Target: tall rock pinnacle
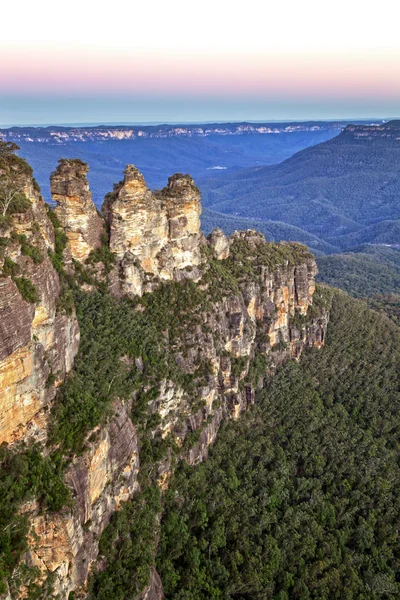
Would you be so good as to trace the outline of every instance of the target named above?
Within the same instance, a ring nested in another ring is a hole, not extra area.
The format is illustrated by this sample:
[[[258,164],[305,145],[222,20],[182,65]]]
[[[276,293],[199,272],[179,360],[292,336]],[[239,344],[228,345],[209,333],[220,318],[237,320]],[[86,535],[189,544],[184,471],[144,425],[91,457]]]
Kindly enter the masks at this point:
[[[110,250],[115,253],[118,259],[122,260],[128,252],[134,255],[146,272],[158,275],[158,266],[156,258],[157,254],[167,242],[168,227],[166,215],[162,208],[161,200],[152,194],[146,185],[143,175],[132,165],[128,165],[124,173],[123,181],[115,185],[113,192],[107,194],[102,209],[109,226],[110,244]]]
[[[88,166],[79,159],[61,159],[56,169],[50,176],[52,198],[57,204],[55,211],[68,236],[68,247],[71,258],[84,262],[91,252],[101,245],[101,237],[103,233],[103,222],[95,208],[87,179]]]
[[[151,286],[155,277],[163,280],[180,279],[189,276],[195,279],[200,275],[196,268],[200,263],[200,216],[201,212],[200,193],[189,176],[177,174],[169,178],[169,183],[161,192],[153,193],[149,190],[141,173],[132,165],[128,165],[124,173],[124,180],[114,186],[114,190],[106,196],[102,209],[109,227],[110,243],[110,250],[115,253],[120,262],[121,278],[121,286],[124,293],[140,294]],[[190,266],[190,273],[183,271]]]

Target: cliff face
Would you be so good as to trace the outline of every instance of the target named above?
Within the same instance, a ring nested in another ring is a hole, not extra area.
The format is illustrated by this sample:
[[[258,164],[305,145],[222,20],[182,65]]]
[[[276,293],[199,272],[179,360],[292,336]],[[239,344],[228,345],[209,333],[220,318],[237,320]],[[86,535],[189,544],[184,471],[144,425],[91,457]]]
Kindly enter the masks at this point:
[[[60,594],[62,598],[67,598],[70,591],[75,590],[86,581],[89,569],[98,554],[98,544],[101,533],[107,525],[113,512],[119,508],[121,502],[127,501],[138,489],[137,477],[139,466],[137,435],[129,415],[129,407],[116,400],[113,405],[113,416],[105,426],[92,432],[93,441],[83,456],[75,458],[68,468],[65,477],[66,481],[72,490],[74,501],[72,510],[64,510],[58,513],[45,513],[33,502],[23,508],[29,513],[32,527],[29,551],[26,558],[29,564],[39,568],[43,581],[50,572],[55,576],[54,587],[54,594]]]
[[[14,212],[2,226],[1,237],[3,249],[0,260],[0,346],[0,442],[11,442],[33,436],[43,439],[46,435],[46,408],[55,396],[57,389],[72,366],[79,342],[79,328],[75,315],[56,311],[61,289],[59,277],[48,256],[48,250],[54,251],[54,233],[43,199],[34,187],[29,171],[23,178],[22,191],[29,203],[23,212]]]
[[[53,200],[58,204],[55,211],[68,237],[68,253],[70,258],[83,262],[87,259],[91,251],[100,247],[102,234],[104,233],[102,220],[95,208],[87,179],[88,166],[78,159],[61,159],[56,169],[51,175],[51,191]]]
[[[365,142],[366,140],[371,141],[373,140],[375,143],[384,142],[391,142],[400,140],[400,120],[394,120],[389,122],[379,124],[375,124],[370,126],[366,125],[347,125],[341,134],[341,138],[344,141],[348,140]]]
[[[227,418],[236,418],[253,403],[255,390],[263,385],[266,375],[273,374],[278,365],[291,358],[298,358],[305,346],[323,346],[328,316],[327,312],[312,306],[316,268],[314,260],[307,252],[300,250],[296,261],[283,259],[275,266],[260,265],[255,267],[256,277],[246,276],[238,280],[238,286],[219,294],[212,264],[220,253],[213,250],[214,236],[208,246],[209,258],[204,261],[200,285],[204,298],[198,306],[198,314],[192,325],[188,325],[176,345],[175,359],[183,376],[197,375],[204,365],[209,365],[206,374],[198,379],[194,390],[168,379],[158,381],[156,398],[147,403],[149,413],[157,416],[157,426],[151,430],[151,437],[171,438],[179,449],[179,456],[194,465],[206,458],[209,446],[215,441],[221,422]],[[72,512],[66,509],[60,514],[41,514],[35,506],[30,508],[34,530],[38,535],[38,540],[32,544],[29,560],[40,569],[44,576],[51,571],[56,577],[55,591],[63,597],[84,585],[91,569],[103,568],[108,564],[102,556],[96,564],[99,537],[120,502],[128,499],[139,489],[138,476],[141,468],[138,451],[138,434],[131,420],[131,405],[115,401],[109,422],[95,430],[93,442],[89,436],[87,449],[81,457],[74,460],[67,471],[66,478],[73,491],[75,500]],[[224,267],[228,273],[240,259],[240,252],[246,250],[247,256],[264,252],[267,246],[263,237],[256,232],[241,232],[224,241],[231,254],[231,265]],[[173,456],[168,452],[153,468],[158,485],[165,490],[173,467]],[[162,598],[162,587],[154,571],[149,586],[142,597]],[[139,395],[150,388],[144,370],[144,381],[133,397],[133,412]],[[298,252],[298,246],[287,245],[288,256]],[[138,358],[137,367],[140,372],[144,367]],[[135,309],[146,310],[140,303]]]
[[[110,250],[117,255],[120,285],[123,293],[135,295],[153,289],[155,280],[177,280],[187,277],[197,280],[199,276],[198,266],[200,262],[200,217],[201,211],[200,194],[191,177],[177,174],[169,179],[168,186],[159,193],[153,193],[147,188],[142,174],[132,165],[128,165],[124,173],[124,180],[115,186],[113,192],[107,195],[102,209],[108,223],[110,239]]]
[[[182,389],[167,381],[161,385],[159,396],[151,409],[161,416],[160,428],[163,437],[172,432],[179,446],[190,432],[201,430],[200,440],[184,456],[191,465],[206,458],[208,446],[215,440],[221,420],[227,417],[238,418],[243,410],[253,403],[255,389],[263,384],[266,374],[273,374],[277,367],[290,358],[298,359],[305,347],[319,347],[323,346],[328,318],[328,311],[315,309],[315,317],[310,313],[315,287],[316,265],[314,259],[306,255],[296,264],[284,264],[271,268],[260,266],[257,281],[244,277],[237,289],[216,299],[200,319],[201,325],[186,329],[176,359],[183,373],[196,373],[200,365],[208,362],[211,366],[210,374],[205,385],[199,384],[196,393],[202,407],[194,413],[192,398]],[[265,246],[265,240],[259,233],[250,231],[233,234],[228,242],[234,252],[237,242],[244,243],[247,251]],[[169,465],[165,463],[160,467],[161,481],[167,476]],[[262,369],[254,369],[255,363],[261,356],[263,361]],[[209,285],[206,266],[203,285],[206,290]],[[214,241],[211,235],[210,244]]]
[[[51,573],[55,593],[66,599],[71,590],[85,596],[89,572],[107,568],[107,557],[98,557],[100,535],[109,522],[113,512],[140,490],[139,476],[144,467],[138,454],[145,435],[150,439],[170,440],[174,447],[157,458],[151,468],[153,484],[165,490],[176,460],[184,459],[194,465],[205,458],[224,418],[236,418],[254,402],[255,392],[283,361],[299,357],[306,346],[323,346],[329,312],[315,293],[316,264],[306,248],[295,244],[268,244],[257,231],[237,232],[228,239],[219,229],[207,241],[200,232],[200,193],[189,176],[175,175],[169,179],[168,186],[156,194],[147,189],[142,175],[132,166],[127,167],[123,181],[106,198],[103,209],[109,229],[109,249],[116,254],[116,266],[110,276],[111,291],[137,297],[125,308],[138,316],[152,310],[147,298],[137,298],[150,290],[165,302],[165,289],[190,289],[184,304],[162,305],[172,320],[159,330],[156,350],[171,353],[173,366],[170,376],[161,369],[157,378],[148,364],[158,357],[129,354],[130,345],[112,360],[123,363],[138,383],[127,401],[113,396],[111,377],[108,388],[110,403],[99,425],[87,433],[81,454],[70,454],[64,477],[72,493],[73,505],[51,513],[32,499],[21,508],[31,520],[30,547],[23,560],[39,569],[41,584]],[[36,287],[38,298],[33,303],[22,299],[14,274],[0,278],[0,374],[1,440],[12,442],[35,433],[38,440],[45,440],[48,426],[45,408],[53,401],[57,387],[71,367],[78,348],[79,332],[75,316],[56,311],[61,288],[58,275],[46,254],[54,251],[54,233],[43,202],[28,177],[25,192],[32,205],[26,213],[12,217],[12,230],[24,233],[44,257],[36,261],[26,254],[27,242],[9,232],[4,258],[12,258]],[[52,191],[59,204],[56,211],[67,232],[70,257],[83,261],[100,242],[101,220],[94,214],[85,176],[87,169],[75,161],[63,161],[52,176]],[[162,585],[156,572],[152,570],[149,584],[140,597],[144,600],[163,598]],[[137,420],[138,407],[145,397],[145,422]],[[96,328],[114,324],[92,323],[90,333],[96,345]],[[142,336],[146,336],[151,323],[142,322]]]
[[[277,123],[250,124],[245,122],[236,124],[228,123],[224,124],[188,125],[163,125],[134,127],[130,126],[108,127],[58,127],[53,129],[49,127],[44,128],[36,127],[17,127],[0,130],[0,138],[6,141],[54,144],[60,145],[74,142],[142,139],[151,138],[162,139],[174,137],[182,138],[191,137],[226,136],[285,134],[300,132],[330,131],[339,133],[348,122],[341,122]]]

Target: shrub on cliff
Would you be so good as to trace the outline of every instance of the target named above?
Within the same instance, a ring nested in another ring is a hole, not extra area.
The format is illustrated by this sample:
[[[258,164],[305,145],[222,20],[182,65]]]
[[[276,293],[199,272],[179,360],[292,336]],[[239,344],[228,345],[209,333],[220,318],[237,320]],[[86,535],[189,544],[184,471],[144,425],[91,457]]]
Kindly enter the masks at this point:
[[[14,154],[19,148],[16,144],[0,141],[0,212],[3,219],[8,215],[27,211],[31,205],[30,201],[24,196],[24,188],[26,184],[27,176],[32,176],[32,169],[25,161]]]
[[[39,301],[40,297],[36,287],[30,280],[24,277],[14,277],[13,280],[16,285],[17,285],[18,289],[24,300],[30,303],[35,303]]]

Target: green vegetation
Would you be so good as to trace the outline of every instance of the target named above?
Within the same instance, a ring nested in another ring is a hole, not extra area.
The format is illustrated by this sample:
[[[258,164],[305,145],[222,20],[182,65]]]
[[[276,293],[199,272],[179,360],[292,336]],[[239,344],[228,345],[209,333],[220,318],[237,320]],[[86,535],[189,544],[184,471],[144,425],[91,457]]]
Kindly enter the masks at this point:
[[[55,249],[54,253],[50,252],[50,257],[52,261],[54,267],[61,275],[63,272],[63,265],[62,258],[63,252],[67,244],[68,240],[67,236],[54,210],[47,206],[47,214],[52,224],[54,229],[55,239]]]
[[[89,597],[101,600],[121,600],[138,596],[148,583],[150,568],[154,563],[154,557],[156,550],[158,529],[158,515],[161,509],[160,489],[156,486],[147,488],[135,496],[131,502],[125,503],[122,508],[113,515],[111,522],[100,539],[99,552],[107,557],[111,567],[91,579],[89,590]]]
[[[400,552],[398,542],[400,503],[399,433],[400,429],[400,331],[394,324],[338,291],[334,296],[326,348],[305,354],[301,364],[288,363],[259,394],[257,405],[237,422],[225,424],[207,461],[194,469],[183,464],[171,481],[166,496],[157,564],[168,600],[237,599],[254,598],[261,599],[376,600],[380,598],[395,599],[400,594],[399,576]]]
[[[27,549],[27,542],[26,538],[29,528],[28,516],[17,511],[24,501],[36,498],[42,506],[46,507],[50,510],[58,510],[64,505],[70,503],[70,493],[63,480],[63,463],[59,454],[54,454],[44,458],[39,444],[29,447],[22,445],[14,445],[11,449],[5,443],[0,448],[0,594],[6,590],[4,581],[10,577],[22,554]]]
[[[31,303],[35,303],[39,301],[40,297],[36,287],[30,280],[24,277],[13,277],[14,284],[15,282],[21,295],[25,301]]]
[[[113,398],[118,397],[128,399],[135,389],[140,389],[144,381],[149,385],[155,385],[166,377],[190,391],[198,375],[183,374],[175,359],[175,353],[189,328],[201,324],[200,309],[204,308],[206,297],[192,281],[187,281],[180,283],[167,283],[154,292],[132,300],[125,298],[121,300],[96,292],[90,294],[74,291],[81,333],[80,348],[74,369],[63,387],[53,415],[53,439],[66,450],[80,451],[87,432],[98,424],[107,413]],[[143,360],[143,369],[138,370],[134,362],[135,357]]]
[[[1,216],[0,225],[3,228],[10,225],[10,215],[25,212],[30,208],[31,204],[24,194],[24,188],[28,177],[32,176],[32,169],[25,160],[18,157],[15,153],[19,148],[15,143],[0,141],[0,218]]]
[[[61,289],[57,304],[57,310],[66,314],[71,315],[75,307],[73,294],[72,290],[75,286],[75,282],[71,276],[65,272],[63,262],[63,253],[68,241],[68,239],[56,214],[53,210],[48,207],[48,216],[53,225],[55,237],[55,249],[53,253],[50,249],[48,253],[53,266],[59,274]]]
[[[380,312],[385,312],[398,326],[400,322],[400,249],[396,247],[389,247],[369,245],[365,245],[351,252],[318,258],[317,262],[319,270],[318,276],[319,280],[344,290],[353,296],[366,298],[368,306]]]
[[[350,252],[317,258],[319,272],[317,276],[318,280],[343,290],[356,297],[370,297],[383,294],[400,293],[400,249],[382,246],[365,245]]]
[[[231,244],[229,257],[225,260],[220,261],[213,258],[211,250],[207,247],[202,248],[206,256],[208,266],[202,279],[209,287],[209,295],[213,301],[221,300],[225,295],[239,292],[239,283],[245,281],[252,281],[262,285],[262,268],[264,267],[270,272],[279,267],[292,266],[313,257],[307,247],[295,242],[278,244],[274,242],[266,242],[262,235],[254,231],[249,242],[249,236],[245,238],[236,237]]]
[[[384,313],[400,327],[400,295],[391,294],[386,296],[379,295],[373,298],[369,298],[367,301],[368,306],[373,309]]]
[[[99,262],[103,263],[105,268],[106,274],[109,274],[112,268],[115,263],[115,254],[110,250],[108,240],[108,234],[105,232],[102,236],[101,240],[102,242],[101,246],[97,250],[93,250],[90,254],[86,261],[87,264],[91,265],[95,264]]]
[[[4,256],[5,249],[10,245],[10,239],[6,237],[0,237],[0,257]]]
[[[8,276],[14,277],[20,272],[20,268],[18,264],[13,261],[8,257],[5,257],[3,265],[3,270],[2,268],[3,275]]]
[[[21,252],[22,254],[31,258],[35,264],[39,264],[43,262],[44,258],[39,248],[29,243],[25,234],[18,234],[13,231],[11,238],[19,243],[21,247]]]

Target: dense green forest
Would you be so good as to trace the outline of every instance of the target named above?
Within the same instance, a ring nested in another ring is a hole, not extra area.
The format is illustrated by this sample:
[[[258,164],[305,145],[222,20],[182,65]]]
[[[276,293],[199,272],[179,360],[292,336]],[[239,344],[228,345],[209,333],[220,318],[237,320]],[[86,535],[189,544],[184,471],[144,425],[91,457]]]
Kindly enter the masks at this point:
[[[193,470],[184,464],[172,480],[166,497],[157,564],[168,600],[251,599],[392,599],[400,597],[400,548],[399,544],[400,504],[399,434],[400,430],[400,329],[388,319],[367,308],[366,304],[337,291],[334,295],[326,348],[305,353],[300,364],[288,363],[259,394],[257,405],[238,422],[225,424],[208,460]]]
[[[368,306],[373,309],[386,314],[398,325],[400,324],[400,248],[374,245],[364,245],[349,252],[327,256],[321,256],[317,258],[317,262],[319,271],[317,280],[344,290],[352,296],[367,299]]]
[[[335,287],[339,287],[355,297],[370,297],[378,295],[395,294],[400,294],[400,248],[372,245],[364,245],[349,252],[317,257],[318,270],[318,280]]]

